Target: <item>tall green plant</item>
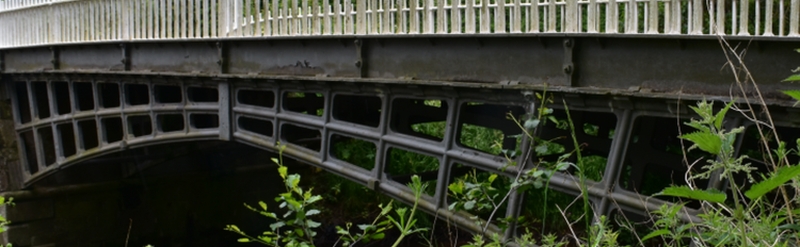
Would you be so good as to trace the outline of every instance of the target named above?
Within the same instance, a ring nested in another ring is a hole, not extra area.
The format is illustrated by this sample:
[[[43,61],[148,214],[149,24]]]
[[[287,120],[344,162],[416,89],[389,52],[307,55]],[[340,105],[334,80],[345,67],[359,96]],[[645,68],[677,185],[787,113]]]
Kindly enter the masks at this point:
[[[227,225],[224,230],[235,232],[243,237],[238,240],[240,242],[257,242],[265,245],[272,246],[303,247],[312,246],[316,235],[315,229],[322,225],[309,217],[319,214],[320,210],[311,205],[322,200],[321,196],[312,193],[313,188],[306,190],[299,186],[300,180],[300,174],[288,174],[288,168],[283,165],[282,153],[285,147],[283,145],[279,150],[279,158],[272,158],[273,162],[278,165],[278,171],[284,183],[286,191],[275,198],[275,201],[280,203],[279,207],[286,210],[282,216],[268,210],[267,202],[259,201],[259,208],[245,204],[245,207],[275,221],[275,222],[269,225],[270,229],[257,236],[253,236],[245,233],[235,225]]]
[[[724,116],[734,103],[730,103],[715,113],[711,102],[701,101],[692,109],[700,118],[691,120],[685,124],[696,131],[679,136],[692,143],[691,150],[696,148],[716,156],[714,159],[707,160],[701,171],[690,179],[706,179],[718,173],[721,179],[727,180],[733,198],[729,200],[726,193],[713,190],[704,190],[687,186],[672,186],[664,189],[659,195],[674,196],[703,202],[705,212],[699,215],[703,222],[683,222],[677,219],[678,212],[683,209],[683,203],[671,207],[665,206],[655,212],[660,218],[655,224],[657,228],[642,239],[661,237],[668,245],[682,245],[690,238],[699,243],[717,246],[766,246],[785,245],[792,241],[797,241],[798,225],[784,222],[798,212],[793,210],[788,213],[783,209],[789,202],[773,204],[764,198],[766,194],[780,187],[800,175],[800,166],[792,165],[781,167],[773,173],[765,175],[763,180],[755,184],[745,191],[742,185],[736,182],[733,175],[744,174],[751,181],[755,181],[753,172],[755,168],[745,162],[746,156],[736,156],[734,150],[735,136],[743,131],[743,126],[728,130],[723,128]],[[783,144],[774,153],[792,153]]]

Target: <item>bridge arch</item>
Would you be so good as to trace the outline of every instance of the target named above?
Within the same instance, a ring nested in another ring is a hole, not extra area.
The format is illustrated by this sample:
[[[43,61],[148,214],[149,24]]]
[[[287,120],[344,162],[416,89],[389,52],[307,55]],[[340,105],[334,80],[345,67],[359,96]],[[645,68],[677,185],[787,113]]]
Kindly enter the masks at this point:
[[[48,74],[14,74],[11,79],[13,108],[23,164],[21,170],[25,187],[61,169],[94,158],[128,149],[162,144],[211,140],[232,141],[275,152],[284,145],[284,154],[296,160],[316,166],[407,203],[413,203],[413,196],[405,184],[410,175],[417,174],[430,183],[431,190],[423,196],[420,208],[475,232],[481,231],[467,215],[446,210],[450,200],[446,187],[466,170],[472,169],[514,178],[521,166],[507,166],[511,161],[531,167],[537,162],[523,157],[534,150],[526,137],[519,141],[514,136],[522,135],[521,126],[509,117],[519,120],[535,112],[542,99],[534,96],[545,88],[525,90],[462,85],[450,90],[439,90],[440,84],[382,83],[332,80],[321,84],[315,79],[226,78],[173,75],[149,77],[70,73]],[[652,123],[673,115],[672,109],[657,109],[652,106],[664,104],[659,100],[561,92],[556,88],[545,98],[556,119],[567,120],[567,112],[577,128],[574,134],[581,144],[586,155],[603,163],[594,170],[586,186],[594,212],[611,213],[619,211],[638,213],[658,208],[663,201],[656,199],[645,200],[639,192],[644,165],[630,154],[632,138],[652,138],[642,134],[656,129]],[[551,188],[574,197],[581,195],[581,187],[572,169],[564,173],[557,173],[550,182]],[[568,148],[572,145],[570,129],[558,126],[564,121],[539,129],[538,137]],[[368,162],[356,162],[340,152],[339,144],[354,142],[367,148]],[[528,209],[524,201],[537,199],[525,194],[512,194],[506,210],[507,217],[522,214]],[[397,164],[391,157],[410,156],[412,160],[428,160],[432,165],[417,169],[411,164]],[[523,154],[510,161],[502,155],[503,150],[518,150]],[[477,128],[493,135],[486,137],[472,134]],[[475,138],[488,138],[489,145],[476,144]],[[658,153],[652,147],[646,147],[635,152]],[[642,124],[642,117],[662,117]],[[632,181],[629,187],[623,188],[618,184],[623,181]],[[541,159],[554,159],[553,155],[539,154]],[[676,164],[667,164],[667,169],[675,169]]]

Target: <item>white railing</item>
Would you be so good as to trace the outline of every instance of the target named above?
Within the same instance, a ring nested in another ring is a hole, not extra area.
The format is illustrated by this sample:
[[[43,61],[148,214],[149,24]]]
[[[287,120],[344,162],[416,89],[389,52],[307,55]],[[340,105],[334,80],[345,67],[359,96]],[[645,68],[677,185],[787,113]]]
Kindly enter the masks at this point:
[[[341,35],[436,34],[539,33],[583,33],[762,36],[799,37],[800,0],[451,0],[447,1],[437,0],[0,0],[0,47],[12,47],[82,42],[154,39],[189,39],[235,37]]]

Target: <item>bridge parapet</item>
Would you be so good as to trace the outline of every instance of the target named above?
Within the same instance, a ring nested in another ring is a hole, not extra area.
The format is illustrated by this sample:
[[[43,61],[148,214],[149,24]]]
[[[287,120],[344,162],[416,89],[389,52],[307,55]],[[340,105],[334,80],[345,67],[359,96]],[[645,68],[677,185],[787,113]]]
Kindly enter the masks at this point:
[[[691,0],[469,0],[450,2],[445,1],[343,0],[310,1],[304,0],[283,1],[273,0],[138,0],[124,1],[102,0],[4,0],[0,2],[0,32],[7,35],[0,36],[0,48],[7,48],[74,43],[140,40],[241,38],[246,37],[376,36],[385,35],[545,35],[550,34],[595,35],[711,36],[718,35],[751,37],[800,38],[800,0],[781,1],[719,0],[713,1]]]

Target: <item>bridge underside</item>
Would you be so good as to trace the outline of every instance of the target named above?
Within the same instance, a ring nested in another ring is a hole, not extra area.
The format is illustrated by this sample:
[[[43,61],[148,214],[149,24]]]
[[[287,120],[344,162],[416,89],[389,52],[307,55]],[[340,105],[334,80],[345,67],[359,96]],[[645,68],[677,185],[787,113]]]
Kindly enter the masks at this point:
[[[555,117],[566,120],[567,109],[578,130],[575,134],[586,155],[604,161],[587,189],[596,213],[609,214],[619,212],[644,214],[665,201],[644,198],[666,185],[682,182],[687,167],[681,154],[671,149],[682,144],[676,137],[682,128],[676,117],[691,118],[687,106],[702,98],[730,101],[730,95],[742,95],[717,39],[684,40],[664,38],[573,37],[540,35],[523,37],[424,36],[408,38],[382,37],[342,39],[253,39],[205,41],[106,43],[0,50],[0,68],[12,102],[22,161],[15,171],[23,188],[34,186],[54,173],[87,160],[123,150],[166,143],[211,140],[234,141],[273,151],[286,144],[285,154],[409,203],[413,198],[405,184],[411,174],[419,174],[434,187],[420,205],[423,209],[474,227],[469,219],[448,211],[447,185],[467,167],[511,177],[522,167],[534,167],[540,159],[556,158],[518,156],[515,161],[525,165],[502,170],[508,163],[501,150],[520,150],[522,154],[534,153],[526,137],[519,143],[514,137],[523,132],[509,116],[522,119],[542,103],[534,94],[548,92]],[[792,51],[796,42],[758,40],[754,41],[729,41],[746,63],[786,135],[797,138],[798,112],[789,107],[792,103],[777,92],[792,85],[779,83],[800,61]],[[552,124],[536,130],[540,137],[572,149],[571,132]],[[556,174],[550,185],[561,192],[578,196],[581,190],[577,180],[570,172]],[[339,152],[341,143],[359,143],[367,148],[371,162],[356,162]],[[391,162],[397,154],[432,160],[438,164],[435,169],[419,169]],[[511,217],[525,210],[526,194],[514,194],[506,212]],[[749,123],[737,114],[729,114],[728,127]],[[754,149],[751,138],[741,137],[739,152]],[[475,145],[473,138],[492,138],[493,148]],[[498,134],[489,137],[476,137],[470,132],[478,129]],[[748,95],[755,93],[750,85],[741,89]],[[719,187],[714,180],[706,186]]]

